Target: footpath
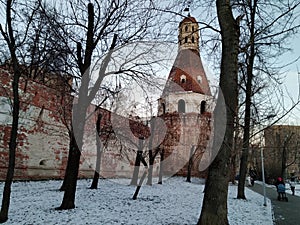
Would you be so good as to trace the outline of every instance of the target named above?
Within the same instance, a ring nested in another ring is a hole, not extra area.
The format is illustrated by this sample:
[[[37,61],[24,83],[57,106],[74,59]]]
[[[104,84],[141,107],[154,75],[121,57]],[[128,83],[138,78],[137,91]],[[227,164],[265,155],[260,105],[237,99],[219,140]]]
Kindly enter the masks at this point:
[[[300,224],[300,210],[299,212],[300,204],[300,197],[291,195],[291,191],[289,190],[286,191],[288,199],[288,202],[282,201],[278,201],[277,198],[277,192],[275,188],[266,187],[266,196],[271,200],[273,208],[275,220],[274,223],[276,225],[295,225]],[[263,187],[261,184],[255,183],[256,184],[252,187],[248,187],[250,189],[262,195],[263,195]]]

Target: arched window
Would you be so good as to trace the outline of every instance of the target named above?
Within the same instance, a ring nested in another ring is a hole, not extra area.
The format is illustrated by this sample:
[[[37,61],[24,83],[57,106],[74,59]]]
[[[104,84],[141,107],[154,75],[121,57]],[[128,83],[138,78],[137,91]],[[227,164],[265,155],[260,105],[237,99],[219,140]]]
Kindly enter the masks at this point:
[[[202,101],[200,107],[200,113],[203,114],[206,110],[206,101]]]
[[[180,78],[180,82],[182,83],[186,83],[186,76],[185,75],[181,75]]]
[[[166,108],[165,103],[161,103],[162,111],[164,115],[166,112]]]
[[[194,26],[192,26],[192,30],[194,33]]]
[[[185,43],[189,42],[188,41],[188,37],[185,37]]]
[[[194,37],[193,35],[192,37],[192,43],[194,43],[195,42]]]
[[[188,26],[185,26],[185,30],[187,33],[188,29]]]
[[[181,113],[185,113],[186,109],[185,111],[185,101],[182,99],[181,98],[178,102],[178,112]]]

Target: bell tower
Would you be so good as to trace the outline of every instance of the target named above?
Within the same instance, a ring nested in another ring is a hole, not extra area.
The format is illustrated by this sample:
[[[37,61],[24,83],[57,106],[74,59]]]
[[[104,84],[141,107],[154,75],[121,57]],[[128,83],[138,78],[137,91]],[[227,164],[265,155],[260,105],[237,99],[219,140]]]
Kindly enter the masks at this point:
[[[190,16],[182,20],[179,25],[179,32],[178,39],[179,51],[183,49],[191,49],[197,51],[199,51],[199,34],[198,29],[199,31],[199,26],[197,22],[194,17],[190,17]]]
[[[178,39],[178,53],[174,63],[169,74],[168,79],[160,99],[159,100],[159,109],[158,116],[167,113],[181,112],[188,113],[198,113],[211,112],[210,102],[212,98],[211,93],[206,75],[200,55],[199,46],[199,25],[194,17],[188,16],[183,19],[179,24],[178,31],[179,32]]]
[[[197,170],[202,157],[203,152],[205,151],[209,141],[211,131],[210,124],[212,116],[212,111],[213,99],[200,55],[199,44],[199,25],[195,18],[188,15],[179,23],[178,30],[178,53],[170,72],[162,94],[158,102],[158,116],[163,119],[167,128],[167,133],[164,140],[160,146],[163,150],[167,161],[164,167],[164,174],[169,174],[186,175],[189,167],[186,163],[190,162],[191,155],[193,155],[192,171],[188,172],[194,176],[204,176]]]

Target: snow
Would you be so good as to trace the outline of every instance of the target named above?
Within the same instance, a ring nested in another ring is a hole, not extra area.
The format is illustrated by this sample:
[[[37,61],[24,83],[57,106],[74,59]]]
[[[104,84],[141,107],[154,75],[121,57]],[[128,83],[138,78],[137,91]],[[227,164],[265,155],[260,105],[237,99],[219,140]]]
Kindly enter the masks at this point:
[[[9,218],[7,224],[77,224],[122,224],[126,225],[133,224],[173,224],[188,225],[197,223],[200,213],[204,192],[203,180],[193,179],[192,183],[185,182],[185,178],[179,177],[174,177],[164,181],[163,185],[142,186],[137,200],[131,200],[135,190],[135,186],[128,186],[130,180],[126,179],[103,179],[99,180],[99,187],[96,191],[88,189],[92,180],[79,180],[76,195],[76,208],[72,210],[60,211],[53,210],[61,204],[63,193],[56,190],[61,186],[61,181],[14,182],[12,188],[12,194]],[[248,200],[240,200],[236,199],[237,186],[230,185],[228,199],[228,216],[230,225],[251,224],[255,224],[272,225],[272,207],[269,199],[267,199],[267,206],[263,206],[263,198],[264,197],[246,188],[246,195]],[[4,183],[0,183],[0,190],[3,189]]]

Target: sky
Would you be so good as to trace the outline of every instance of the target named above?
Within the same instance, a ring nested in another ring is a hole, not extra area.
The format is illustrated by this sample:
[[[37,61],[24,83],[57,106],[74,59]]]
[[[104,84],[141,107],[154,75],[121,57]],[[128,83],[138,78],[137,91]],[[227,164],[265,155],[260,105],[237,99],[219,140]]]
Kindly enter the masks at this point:
[[[290,65],[284,69],[286,77],[284,81],[285,88],[286,104],[286,108],[290,108],[293,103],[289,96],[293,96],[293,101],[296,102],[298,97],[299,93],[298,71],[300,71],[300,59],[298,61]],[[292,52],[287,53],[281,56],[279,61],[287,64],[296,59],[300,56],[300,35],[298,32],[292,40],[291,43]],[[300,116],[299,116],[300,107],[296,107],[288,116],[284,118],[281,122],[287,124],[296,124],[300,125]],[[212,69],[208,67],[208,63],[209,59],[205,58],[202,53],[202,60],[207,73],[208,78],[212,83],[216,83],[217,81],[218,74]],[[186,1],[187,5],[191,3],[191,12],[192,16],[195,16],[198,21],[202,22],[205,18],[200,18],[203,8],[197,9],[192,8],[194,5],[199,4],[197,1]],[[165,71],[165,79],[167,78],[169,71]],[[181,17],[177,16],[178,22],[180,22],[180,18]],[[180,12],[183,14],[187,14],[187,12]],[[175,38],[176,41],[177,34],[174,34]],[[211,12],[211,14],[215,15],[215,12]],[[155,102],[156,97],[153,97]],[[200,53],[202,50],[200,48]],[[2,10],[1,13],[2,15]]]
[[[289,108],[299,100],[300,92],[299,94],[300,88],[300,33],[296,34],[291,43],[291,47],[292,51],[281,56],[280,60],[285,63],[288,64],[298,59],[297,61],[291,64],[284,69],[283,69],[285,76],[284,82],[286,99],[286,107]],[[298,106],[294,108],[290,114],[287,117],[283,118],[282,122],[283,124],[294,125],[300,125],[300,105],[298,105]],[[293,101],[289,98],[292,97]]]

